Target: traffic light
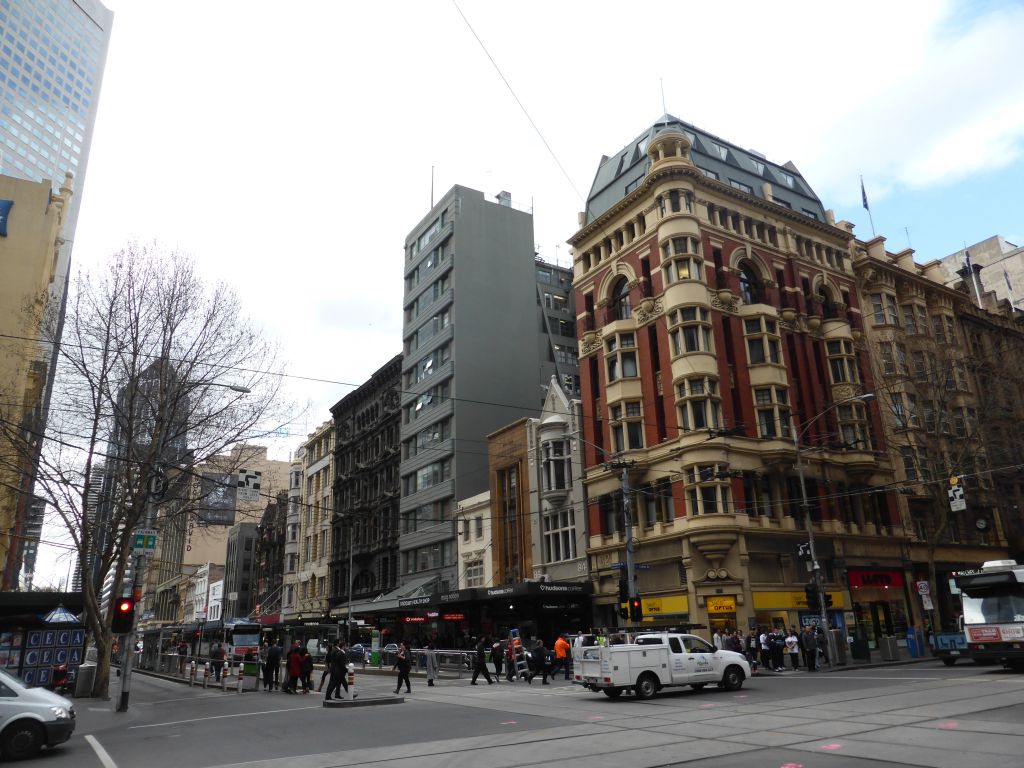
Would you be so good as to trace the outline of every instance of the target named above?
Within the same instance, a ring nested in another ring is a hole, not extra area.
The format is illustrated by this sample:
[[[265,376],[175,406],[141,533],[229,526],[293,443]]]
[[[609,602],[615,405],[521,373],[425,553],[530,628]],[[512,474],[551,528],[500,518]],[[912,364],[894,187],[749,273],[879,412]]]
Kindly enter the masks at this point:
[[[633,598],[629,602],[629,619],[634,622],[639,622],[643,620],[642,603],[641,598],[638,596]]]
[[[114,635],[130,634],[134,629],[135,601],[132,597],[122,597],[116,601],[111,621],[111,628]]]
[[[628,619],[630,614],[629,613],[628,605],[629,601],[628,588],[628,579],[625,577],[621,577],[619,581],[619,616],[623,619]]]
[[[826,592],[825,595],[826,606],[830,609],[833,605],[833,598],[831,594]]]
[[[813,612],[820,612],[820,604],[819,597],[816,586],[812,584],[808,584],[805,588],[805,593],[809,610]]]

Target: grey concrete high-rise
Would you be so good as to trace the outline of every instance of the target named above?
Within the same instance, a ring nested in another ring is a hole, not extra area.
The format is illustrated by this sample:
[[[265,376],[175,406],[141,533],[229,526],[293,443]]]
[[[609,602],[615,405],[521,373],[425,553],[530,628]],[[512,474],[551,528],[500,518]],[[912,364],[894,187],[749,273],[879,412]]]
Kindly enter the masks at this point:
[[[232,526],[228,533],[224,578],[223,613],[225,620],[235,618],[247,618],[253,609],[253,589],[255,578],[255,543],[259,534],[259,526],[252,522],[242,522]]]
[[[488,202],[480,192],[457,185],[447,192],[407,237],[405,245],[404,338],[401,431],[400,567],[402,584],[422,583],[425,589],[456,589],[456,544],[452,519],[457,501],[489,489],[486,435],[518,418],[537,414],[552,373],[572,377],[577,369],[564,358],[575,358],[574,328],[559,326],[553,335],[548,314],[571,323],[576,318],[572,307],[554,309],[555,295],[571,297],[567,284],[559,283],[560,271],[535,260],[532,213],[515,208],[507,191],[497,195],[497,202]],[[550,295],[551,308],[541,309],[545,293]],[[552,367],[556,344],[562,364]]]

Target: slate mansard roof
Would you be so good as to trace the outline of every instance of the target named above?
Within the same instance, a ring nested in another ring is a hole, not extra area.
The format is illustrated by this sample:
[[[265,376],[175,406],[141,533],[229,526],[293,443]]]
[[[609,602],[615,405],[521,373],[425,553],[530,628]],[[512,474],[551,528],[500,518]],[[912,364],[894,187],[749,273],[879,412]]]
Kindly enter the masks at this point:
[[[645,150],[651,138],[666,130],[682,131],[690,139],[692,160],[699,168],[725,184],[746,185],[755,197],[764,198],[763,182],[772,184],[772,196],[778,204],[814,217],[819,221],[825,221],[824,206],[791,161],[781,165],[771,162],[755,151],[742,149],[701,129],[684,122],[669,114],[665,114],[615,155],[603,158],[594,179],[587,201],[586,222],[591,222],[632,191],[645,176],[649,165]]]

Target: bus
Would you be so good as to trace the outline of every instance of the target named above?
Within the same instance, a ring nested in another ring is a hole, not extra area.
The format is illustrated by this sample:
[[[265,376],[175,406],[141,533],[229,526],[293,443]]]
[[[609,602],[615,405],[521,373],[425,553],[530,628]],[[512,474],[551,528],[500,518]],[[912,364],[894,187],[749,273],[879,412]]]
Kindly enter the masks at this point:
[[[244,620],[235,619],[226,621],[224,625],[225,649],[228,657],[232,662],[251,661],[258,659],[261,637],[262,625]]]
[[[963,612],[962,618],[969,656],[979,663],[999,663],[1019,671],[1024,671],[1024,567],[1011,560],[986,561],[979,570],[961,571],[954,574],[955,581],[962,594]]]

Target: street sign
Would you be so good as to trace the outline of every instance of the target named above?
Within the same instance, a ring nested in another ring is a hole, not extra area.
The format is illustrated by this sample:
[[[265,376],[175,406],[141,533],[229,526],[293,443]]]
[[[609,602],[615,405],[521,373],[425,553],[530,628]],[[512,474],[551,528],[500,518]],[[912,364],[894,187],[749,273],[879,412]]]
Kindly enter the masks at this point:
[[[237,471],[237,499],[240,501],[258,501],[260,497],[261,482],[262,472],[243,469]]]
[[[798,544],[798,559],[801,561],[811,561],[810,541]]]
[[[916,581],[917,590],[919,595],[930,595],[930,585],[928,581],[924,580]]]
[[[926,610],[933,610],[934,608],[930,596],[925,594],[926,595],[921,595],[923,603],[923,608]]]
[[[948,490],[948,494],[950,505],[950,510],[955,512],[966,510],[966,503],[964,495],[964,490],[962,486],[958,484],[951,486]]]
[[[146,555],[151,554],[155,551],[157,536],[158,532],[154,529],[143,529],[135,531],[133,542],[133,553],[136,555]]]

